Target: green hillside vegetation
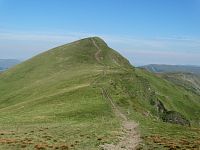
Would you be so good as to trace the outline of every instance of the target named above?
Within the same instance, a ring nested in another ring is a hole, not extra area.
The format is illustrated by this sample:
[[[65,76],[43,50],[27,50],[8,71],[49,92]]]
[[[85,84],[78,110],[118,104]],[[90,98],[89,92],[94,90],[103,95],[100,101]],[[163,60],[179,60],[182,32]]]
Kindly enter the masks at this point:
[[[114,104],[128,119],[139,123],[138,132],[140,133],[142,141],[138,147],[142,149],[168,149],[173,148],[198,149],[200,140],[199,138],[200,130],[199,126],[200,120],[200,98],[198,94],[184,88],[142,69],[134,68],[127,60],[114,50],[108,47],[106,43],[101,39],[97,37],[84,39],[52,49],[18,65],[0,74],[0,149],[71,149],[100,149],[100,145],[108,143],[118,143],[121,138],[118,137],[123,136],[122,123],[118,116],[114,112],[112,106],[105,96],[101,91],[106,91],[112,99]]]
[[[200,95],[200,75],[198,75],[191,73],[186,73],[180,72],[178,73],[167,73],[161,74],[164,79],[165,77],[165,79],[174,83],[180,86],[181,86],[186,89],[194,92],[195,93]]]

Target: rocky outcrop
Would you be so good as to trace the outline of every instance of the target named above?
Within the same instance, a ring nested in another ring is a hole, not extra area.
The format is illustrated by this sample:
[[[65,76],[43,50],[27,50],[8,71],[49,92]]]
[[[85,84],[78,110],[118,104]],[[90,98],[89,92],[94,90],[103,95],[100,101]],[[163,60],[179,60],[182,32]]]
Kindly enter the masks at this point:
[[[185,118],[187,117],[184,117],[181,113],[174,111],[168,111],[165,107],[163,103],[159,100],[157,100],[159,99],[155,100],[155,105],[154,105],[156,108],[160,118],[165,122],[176,124],[178,124],[186,126],[190,126],[190,121]]]
[[[178,112],[174,111],[167,111],[163,114],[162,119],[163,121],[171,123],[183,125],[188,126],[190,126],[190,121],[186,119],[183,115]]]

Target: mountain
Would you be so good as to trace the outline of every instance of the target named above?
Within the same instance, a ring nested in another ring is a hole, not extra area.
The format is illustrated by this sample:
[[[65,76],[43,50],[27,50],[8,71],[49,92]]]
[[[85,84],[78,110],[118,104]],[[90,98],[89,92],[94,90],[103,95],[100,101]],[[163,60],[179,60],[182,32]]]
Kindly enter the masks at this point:
[[[172,73],[177,72],[182,72],[187,73],[200,74],[200,68],[199,66],[195,66],[179,65],[164,65],[154,64],[150,64],[152,65],[141,66],[141,68],[144,68],[151,72],[158,73],[167,73],[174,72]]]
[[[15,59],[0,59],[0,71],[6,70],[7,69],[15,65],[20,63],[20,61]]]
[[[0,149],[81,149],[137,149],[169,149],[176,148],[189,149],[198,148],[200,130],[199,126],[200,118],[200,97],[198,94],[186,89],[145,70],[131,66],[128,60],[112,49],[101,39],[97,37],[92,37],[77,41],[51,49],[5,71],[0,74]]]

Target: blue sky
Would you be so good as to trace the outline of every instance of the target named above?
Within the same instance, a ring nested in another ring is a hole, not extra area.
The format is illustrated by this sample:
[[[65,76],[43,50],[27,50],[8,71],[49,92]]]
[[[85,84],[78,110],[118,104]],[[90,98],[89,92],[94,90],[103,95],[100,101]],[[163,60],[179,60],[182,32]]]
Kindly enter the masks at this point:
[[[0,0],[0,58],[9,58],[26,59],[31,57],[50,48],[89,36],[101,36],[110,46],[118,51],[130,60],[134,65],[140,65],[153,63],[170,64],[181,64],[200,65],[200,0],[83,0],[16,0]]]

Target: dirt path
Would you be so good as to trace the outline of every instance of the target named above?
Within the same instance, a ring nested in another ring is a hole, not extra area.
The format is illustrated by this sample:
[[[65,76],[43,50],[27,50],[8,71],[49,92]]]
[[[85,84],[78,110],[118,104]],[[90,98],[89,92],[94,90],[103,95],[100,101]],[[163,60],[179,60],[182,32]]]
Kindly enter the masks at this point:
[[[95,54],[95,58],[99,63],[101,59],[100,54],[102,50],[101,50],[94,40],[95,39],[91,39],[92,41],[92,42],[97,49],[98,50]]]
[[[112,98],[109,94],[106,89],[102,88],[101,87],[102,93],[102,94],[106,100],[108,100],[111,105],[114,112],[117,117],[122,123],[123,130],[122,128],[123,134],[119,141],[116,145],[112,144],[108,144],[100,145],[100,148],[104,150],[135,150],[138,145],[139,145],[140,139],[139,133],[138,133],[136,129],[138,125],[138,124],[133,121],[129,121],[126,116],[126,115],[123,114],[115,104],[112,99]],[[100,54],[102,50],[99,47],[96,43],[94,39],[92,39],[92,42],[97,49],[98,50],[95,54],[95,58],[99,63],[101,60]],[[104,71],[103,74],[105,74]]]
[[[104,150],[135,150],[139,144],[140,140],[140,138],[139,134],[136,129],[138,125],[138,124],[132,121],[129,121],[125,115],[120,111],[114,103],[111,97],[107,91],[103,88],[102,89],[102,93],[103,95],[110,103],[116,116],[122,121],[123,130],[124,134],[123,135],[120,139],[120,140],[116,145],[112,144],[106,144],[99,146]]]

